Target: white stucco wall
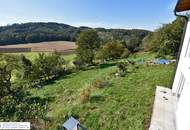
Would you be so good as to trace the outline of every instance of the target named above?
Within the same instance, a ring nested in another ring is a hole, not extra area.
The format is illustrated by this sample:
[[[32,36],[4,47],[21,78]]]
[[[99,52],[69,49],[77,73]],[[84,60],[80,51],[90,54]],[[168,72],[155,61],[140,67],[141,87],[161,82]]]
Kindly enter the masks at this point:
[[[177,130],[190,130],[190,17],[187,24],[187,26],[186,31],[182,48],[178,66],[174,80],[172,91],[174,93],[177,95],[179,94],[180,95],[178,99],[176,111],[176,126]]]
[[[178,87],[180,79],[181,73],[183,71],[183,73],[187,70],[182,70],[185,69],[184,66],[187,66],[188,63],[187,60],[190,59],[189,57],[185,57],[185,54],[186,56],[188,46],[190,47],[190,44],[188,45],[190,39],[190,19],[187,24],[185,35],[182,48],[179,61],[177,70],[176,71],[176,72],[173,85],[172,88],[172,92],[175,93],[177,92]],[[189,49],[190,52],[190,48]]]
[[[177,105],[176,114],[176,126],[177,130],[190,130],[190,84],[188,84],[190,83],[186,84],[186,88],[185,86],[182,92],[181,96]]]

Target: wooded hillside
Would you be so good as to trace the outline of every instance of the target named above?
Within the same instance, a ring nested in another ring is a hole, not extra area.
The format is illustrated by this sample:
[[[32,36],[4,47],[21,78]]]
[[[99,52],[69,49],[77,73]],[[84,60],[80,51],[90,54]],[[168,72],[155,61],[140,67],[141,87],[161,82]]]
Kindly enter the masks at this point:
[[[48,23],[32,23],[16,24],[0,27],[0,45],[14,44],[23,43],[31,43],[47,41],[61,41],[59,40],[68,41],[75,41],[80,32],[84,30],[90,29],[92,28],[84,27],[74,27],[66,24],[54,23],[50,22]],[[128,39],[132,36],[138,37],[141,40],[150,32],[146,30],[132,29],[133,30],[118,29],[113,29],[97,28],[94,30],[96,30],[103,40],[107,40],[114,39],[124,40]]]

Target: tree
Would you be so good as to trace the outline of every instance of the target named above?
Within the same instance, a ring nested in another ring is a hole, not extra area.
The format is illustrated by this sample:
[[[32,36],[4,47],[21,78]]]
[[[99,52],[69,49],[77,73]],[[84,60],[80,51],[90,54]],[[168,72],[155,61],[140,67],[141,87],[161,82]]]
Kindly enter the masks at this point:
[[[21,79],[29,79],[30,76],[32,71],[32,62],[23,55],[21,55],[21,60],[20,58],[21,62],[22,74]]]
[[[132,36],[128,38],[125,42],[126,42],[126,46],[130,52],[135,52],[139,50],[139,46],[141,42],[141,40],[139,38],[135,36]]]
[[[15,57],[8,56],[4,55],[0,55],[0,91],[1,89],[0,94],[0,121],[26,121],[31,120],[42,119],[45,113],[45,108],[46,100],[42,99],[38,97],[31,97],[27,91],[26,90],[21,84],[16,84],[15,82],[11,81],[13,71],[18,68],[15,66],[18,62],[13,63],[11,62]]]
[[[143,44],[145,49],[157,52],[159,56],[168,55],[176,56],[179,50],[179,48],[183,31],[183,29],[185,21],[183,18],[179,18],[179,17],[171,23],[167,24],[165,24],[154,32],[153,34],[149,34],[143,42],[144,42]]]
[[[32,68],[32,72],[30,78],[31,82],[35,83],[33,84],[38,84],[38,83],[40,84],[50,79],[52,79],[60,75],[64,70],[65,60],[57,53],[47,54],[43,53],[39,53],[38,57],[36,58],[35,58]]]
[[[118,41],[111,41],[107,43],[104,44],[98,52],[97,54],[97,58],[103,60],[112,60],[117,59],[122,57],[123,54],[123,58],[126,58],[127,57],[127,53],[128,49],[123,46],[122,42],[117,40]],[[125,52],[126,54],[123,53]]]
[[[77,59],[79,59],[85,64],[87,64],[92,65],[93,63],[93,59],[94,61],[96,51],[99,49],[100,45],[100,43],[98,35],[96,31],[94,30],[88,30],[81,32],[78,38],[76,43],[78,47],[76,51],[77,55]]]
[[[10,78],[11,80],[11,71],[6,69],[8,69],[8,66],[3,66],[5,67],[1,67],[0,70],[0,88],[1,86],[0,91],[1,89],[0,94],[0,99],[1,99],[8,94],[12,92]]]

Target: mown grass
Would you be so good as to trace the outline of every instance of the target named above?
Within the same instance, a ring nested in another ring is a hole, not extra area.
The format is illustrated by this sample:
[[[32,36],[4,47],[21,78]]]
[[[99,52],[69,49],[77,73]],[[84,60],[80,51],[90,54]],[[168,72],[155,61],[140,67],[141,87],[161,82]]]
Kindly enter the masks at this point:
[[[47,116],[52,120],[48,124],[49,130],[57,129],[57,127],[61,125],[71,116],[78,118],[81,123],[89,129],[98,130],[142,130],[146,129],[147,124],[150,118],[154,96],[156,86],[159,85],[169,87],[171,86],[174,65],[157,65],[151,66],[141,65],[140,68],[131,73],[129,73],[124,77],[115,77],[109,78],[109,86],[105,88],[99,89],[93,89],[91,92],[89,101],[85,103],[80,103],[80,95],[83,90],[89,88],[91,83],[96,79],[103,79],[109,77],[109,75],[117,70],[115,64],[108,64],[101,68],[97,68],[84,71],[80,71],[61,78],[53,83],[46,86],[42,89],[33,89],[32,92],[35,96],[46,97],[52,97],[52,102],[49,103],[49,108]],[[150,55],[149,57],[147,53],[146,54],[132,57],[135,61],[138,58],[146,57],[146,60],[152,59],[154,54]]]

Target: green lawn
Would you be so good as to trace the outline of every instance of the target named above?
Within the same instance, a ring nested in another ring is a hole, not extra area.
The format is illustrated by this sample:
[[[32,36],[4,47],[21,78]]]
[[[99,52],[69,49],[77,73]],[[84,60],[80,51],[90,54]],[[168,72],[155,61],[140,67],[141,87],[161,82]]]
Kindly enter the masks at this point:
[[[22,53],[8,53],[6,54],[15,55],[22,55],[23,54],[24,55],[31,60],[33,60],[38,56],[39,52],[24,52]],[[74,60],[73,59],[75,56],[75,54],[70,54],[68,55],[63,55],[64,59],[68,61]],[[48,54],[50,52],[45,52],[45,54]]]
[[[155,59],[156,55],[156,53],[148,52],[140,52],[138,53],[137,53],[133,55],[130,56],[129,59],[133,59],[134,60],[135,59],[137,61],[142,60],[147,61]]]
[[[42,90],[34,89],[33,88],[32,92],[35,96],[48,97],[52,97],[52,102],[49,103],[49,107],[48,116],[51,120],[49,124],[49,130],[53,130],[57,128],[57,126],[62,125],[71,115],[77,117],[84,126],[91,130],[144,130],[149,121],[153,102],[156,85],[170,87],[172,80],[174,65],[163,65],[147,66],[143,65],[138,69],[133,72],[126,75],[126,77],[112,77],[109,81],[110,85],[106,88],[98,89],[99,88],[91,90],[90,100],[85,103],[81,103],[79,99],[82,90],[88,88],[94,79],[101,79],[105,78],[109,76],[111,72],[115,72],[117,68],[113,63],[112,65],[108,65],[103,68],[99,68],[83,71],[77,72],[61,78],[53,83],[46,86]],[[146,57],[147,60],[152,58],[154,54],[149,57],[147,53],[132,58],[134,59],[139,58]],[[72,56],[68,58],[69,60]]]

